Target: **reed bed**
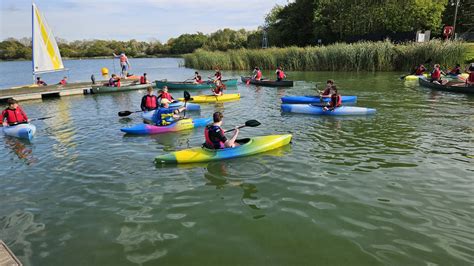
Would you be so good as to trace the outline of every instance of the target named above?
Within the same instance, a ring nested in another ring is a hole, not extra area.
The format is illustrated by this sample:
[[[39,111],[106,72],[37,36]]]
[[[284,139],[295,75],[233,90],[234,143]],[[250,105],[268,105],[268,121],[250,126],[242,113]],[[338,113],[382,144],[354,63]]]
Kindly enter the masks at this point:
[[[378,42],[361,42],[349,44],[339,43],[327,46],[293,47],[261,49],[246,49],[230,50],[226,52],[215,51],[215,52],[199,49],[191,54],[184,55],[185,66],[197,69],[208,69],[247,70],[257,66],[263,69],[274,69],[278,66],[283,66],[284,70],[295,71],[408,71],[415,65],[426,62],[431,58],[431,64],[438,63],[444,66],[451,66],[457,63],[464,63],[468,46],[464,42],[434,40],[426,43],[414,43],[394,44],[388,41]]]

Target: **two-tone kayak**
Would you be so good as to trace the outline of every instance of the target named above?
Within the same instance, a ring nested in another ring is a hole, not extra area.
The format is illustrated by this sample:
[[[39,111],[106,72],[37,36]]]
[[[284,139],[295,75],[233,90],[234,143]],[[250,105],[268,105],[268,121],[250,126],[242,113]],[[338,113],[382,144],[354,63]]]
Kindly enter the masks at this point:
[[[285,96],[281,98],[282,103],[297,104],[311,104],[328,103],[331,99],[327,97],[322,98],[318,96]],[[353,103],[357,102],[357,96],[341,96],[343,104],[344,103]]]
[[[155,112],[155,110],[151,110],[153,111],[147,111],[142,113],[142,118],[145,120],[151,121],[153,116]],[[196,104],[188,103],[186,105],[186,110],[189,111],[199,111],[200,109],[200,105]],[[174,106],[173,104],[175,103],[170,104],[170,109],[173,110],[177,109],[184,106],[184,103],[182,102],[177,102]],[[180,104],[182,105],[179,105]]]
[[[249,82],[250,84],[262,86],[273,87],[292,87],[293,85],[293,81],[291,80],[281,80],[281,81],[265,79],[264,80],[260,80],[252,79],[251,77],[247,77],[241,76],[241,79],[243,83],[245,83]]]
[[[36,127],[35,125],[26,123],[27,124],[20,124],[13,126],[9,126],[3,127],[3,131],[5,135],[11,136],[19,138],[31,140],[33,137],[36,131]]]
[[[317,106],[310,104],[282,104],[281,107],[284,112],[300,113],[316,115],[342,116],[347,115],[368,115],[376,113],[376,109],[362,107],[344,106],[338,107],[331,111],[327,110],[327,111],[323,110],[323,107]]]
[[[137,84],[133,85],[124,85],[119,87],[109,86],[104,86],[92,87],[91,89],[91,93],[94,94],[104,93],[119,92],[135,90],[145,89],[149,87],[153,87],[153,84]]]
[[[462,93],[470,93],[468,94],[474,93],[474,85],[469,86],[463,82],[448,82],[448,83],[444,85],[438,84],[440,83],[430,82],[429,80],[425,79],[419,79],[419,85],[425,87],[437,90]]]
[[[199,89],[207,89],[216,88],[215,84],[211,81],[206,81],[202,83],[198,84],[191,82],[168,81],[166,80],[156,80],[155,82],[157,89],[158,87],[160,89],[167,85],[168,89],[184,89],[188,90]],[[237,79],[229,79],[221,81],[228,87],[235,86],[233,87],[237,86]]]
[[[192,96],[190,102],[201,103],[206,103],[219,102],[236,100],[240,99],[240,94],[238,93],[236,94],[225,94],[220,96],[210,95],[202,95]],[[184,101],[184,98],[178,98],[179,101]]]
[[[128,134],[139,135],[146,135],[166,133],[171,132],[175,132],[205,126],[211,122],[213,118],[198,118],[194,119],[190,118],[184,118],[186,119],[181,119],[169,125],[163,126],[158,126],[146,124],[141,124],[126,128],[121,128],[120,130]]]
[[[233,148],[217,149],[210,149],[203,147],[199,147],[187,149],[156,157],[155,159],[155,163],[195,163],[212,161],[221,160],[239,157],[248,156],[255,154],[264,152],[278,148],[288,144],[292,138],[292,134],[286,134],[282,135],[276,135],[262,136],[238,140],[237,141],[240,145]]]

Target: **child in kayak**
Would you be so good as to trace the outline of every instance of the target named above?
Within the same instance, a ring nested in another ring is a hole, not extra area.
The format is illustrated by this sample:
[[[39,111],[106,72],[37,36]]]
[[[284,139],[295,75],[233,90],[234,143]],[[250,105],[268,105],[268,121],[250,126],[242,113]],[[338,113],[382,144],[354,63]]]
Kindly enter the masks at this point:
[[[431,82],[433,83],[437,83],[443,85],[444,85],[448,82],[447,80],[443,80],[441,79],[441,75],[447,75],[442,71],[440,69],[440,65],[435,63],[433,71],[431,73]]]
[[[39,86],[47,86],[47,85],[43,80],[42,81],[40,77],[37,77],[36,85],[37,84]]]
[[[169,105],[170,101],[168,99],[164,98],[161,101],[161,108],[157,109],[153,115],[152,120],[155,124],[157,126],[164,126],[169,125],[176,121],[176,120],[180,118],[179,113],[185,110],[184,106],[174,110],[170,110]]]
[[[285,77],[286,79],[286,76],[281,67],[277,67],[276,73],[275,71],[277,77],[277,81],[282,81]]]
[[[340,107],[342,104],[342,99],[340,95],[338,93],[336,86],[334,86],[332,87],[333,93],[331,96],[331,100],[328,104],[328,106],[323,107],[323,110],[326,111],[332,111],[338,107]]]
[[[457,77],[457,76],[461,74],[461,68],[460,64],[456,64],[456,66],[450,70],[450,73],[449,71],[448,75]]]
[[[153,86],[152,88],[151,86],[147,88],[147,93],[146,95],[142,97],[141,106],[141,110],[144,111],[149,111],[157,109],[158,105],[158,100],[157,96],[153,95]]]
[[[199,74],[196,70],[195,75],[193,79],[194,80],[193,83],[195,84],[199,84],[203,83],[203,81],[201,75],[199,75]]]
[[[213,115],[213,124],[206,126],[204,133],[205,135],[205,141],[204,146],[209,149],[221,149],[234,147],[240,145],[236,141],[239,131],[238,127],[235,127],[235,131],[233,135],[230,139],[226,139],[225,132],[221,127],[223,122],[223,114],[220,112],[215,112]]]
[[[216,81],[216,87],[212,89],[211,90],[215,96],[221,96],[223,95],[223,91],[224,91],[226,87],[225,84],[224,84],[220,81]]]
[[[470,74],[469,75],[467,79],[466,80],[466,84],[469,86],[474,86],[474,63],[471,63],[469,67],[466,71],[466,72]]]
[[[160,98],[162,102],[163,99],[167,99],[169,102],[173,102],[174,100],[174,99],[170,93],[168,93],[168,87],[166,86],[164,86],[162,90],[161,90],[159,95],[158,96],[159,100]]]
[[[3,126],[15,126],[13,125],[28,123],[28,118],[26,114],[23,110],[18,104],[18,103],[19,102],[12,98],[11,98],[7,100],[8,107],[1,113],[2,122]]]
[[[330,98],[332,94],[333,93],[332,88],[336,86],[334,86],[334,81],[330,79],[328,80],[327,81],[326,87],[322,92],[321,91],[319,95],[321,99],[322,102],[322,98]]]

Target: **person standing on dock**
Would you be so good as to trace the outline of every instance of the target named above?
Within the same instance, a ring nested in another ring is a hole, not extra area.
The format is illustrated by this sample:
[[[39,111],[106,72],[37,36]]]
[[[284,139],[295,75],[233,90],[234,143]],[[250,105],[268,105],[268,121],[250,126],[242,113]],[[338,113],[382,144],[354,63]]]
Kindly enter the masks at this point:
[[[11,98],[7,101],[8,106],[1,114],[1,118],[3,126],[13,126],[19,124],[28,123],[28,118],[26,114],[15,99]]]
[[[126,55],[122,52],[120,55],[116,55],[114,52],[113,54],[115,58],[119,58],[120,62],[121,70],[121,77],[127,77],[128,69],[132,68],[131,67],[131,66]]]
[[[47,86],[47,85],[43,80],[42,81],[40,77],[37,77],[36,84],[36,85],[41,86]]]

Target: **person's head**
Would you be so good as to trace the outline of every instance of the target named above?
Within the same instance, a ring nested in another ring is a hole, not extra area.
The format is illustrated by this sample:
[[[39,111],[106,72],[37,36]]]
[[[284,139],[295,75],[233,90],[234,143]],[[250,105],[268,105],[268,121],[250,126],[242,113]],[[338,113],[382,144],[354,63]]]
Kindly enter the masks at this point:
[[[439,68],[441,66],[439,64],[435,64],[434,66],[435,68]]]
[[[195,73],[195,75],[198,75],[199,74],[196,70]]]
[[[18,101],[12,98],[11,98],[7,100],[8,107],[12,109],[16,109],[18,106]]]
[[[116,77],[116,74],[112,74],[111,77],[114,78]]]
[[[161,100],[161,106],[165,108],[169,108],[169,105],[170,101],[168,99],[164,98],[162,99]]]
[[[123,52],[122,51],[120,55],[123,56],[126,54]]]
[[[40,79],[40,77],[37,77],[38,82]]]
[[[147,73],[143,73],[143,76],[146,77]]]
[[[168,87],[166,86],[164,86],[162,90],[162,92],[168,92]]]
[[[63,77],[64,80],[68,80],[67,79],[66,75],[65,77]]]
[[[279,66],[278,65],[277,70],[281,70],[281,67]]]
[[[223,115],[221,112],[215,112],[213,115],[213,122],[216,123],[222,122],[224,116]]]
[[[327,85],[333,85],[334,83],[335,82],[331,79],[330,79],[328,80],[327,81]]]
[[[147,91],[149,95],[153,94],[153,88],[154,87],[150,86],[147,88]]]

